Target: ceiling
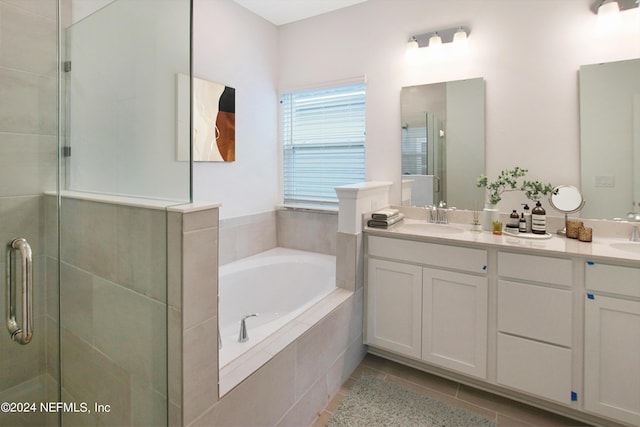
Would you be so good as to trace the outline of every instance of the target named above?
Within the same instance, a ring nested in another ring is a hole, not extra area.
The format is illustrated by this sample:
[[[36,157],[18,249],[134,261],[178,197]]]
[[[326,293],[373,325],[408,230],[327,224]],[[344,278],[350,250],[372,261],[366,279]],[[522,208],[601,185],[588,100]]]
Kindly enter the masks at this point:
[[[307,18],[350,6],[368,0],[233,0],[237,3],[278,26]]]

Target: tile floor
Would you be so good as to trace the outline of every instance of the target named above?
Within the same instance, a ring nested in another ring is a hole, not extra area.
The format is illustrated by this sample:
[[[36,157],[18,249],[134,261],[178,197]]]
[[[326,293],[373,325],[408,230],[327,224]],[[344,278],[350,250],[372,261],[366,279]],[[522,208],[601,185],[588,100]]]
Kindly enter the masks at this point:
[[[499,427],[584,427],[585,424],[517,402],[463,385],[440,377],[396,363],[374,355],[368,354],[351,376],[345,383],[336,395],[314,421],[311,427],[324,427],[334,411],[359,376],[365,371],[378,376],[388,381],[397,383],[411,390],[445,402],[453,406],[460,407],[496,421]]]

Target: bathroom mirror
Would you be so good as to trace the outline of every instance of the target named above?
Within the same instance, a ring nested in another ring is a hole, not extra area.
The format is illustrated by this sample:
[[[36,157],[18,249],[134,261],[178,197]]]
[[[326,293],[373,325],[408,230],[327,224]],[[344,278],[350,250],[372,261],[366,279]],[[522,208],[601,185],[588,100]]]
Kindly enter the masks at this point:
[[[629,212],[635,211],[640,201],[640,59],[629,60],[581,66],[579,71],[580,115],[581,192],[590,202],[582,211],[584,217],[603,219],[623,218]]]
[[[549,197],[550,204],[557,210],[564,213],[565,217],[565,227],[557,231],[557,234],[566,234],[566,226],[568,214],[576,212],[582,209],[585,205],[585,201],[581,193],[576,187],[568,185],[562,185],[554,188]]]
[[[405,87],[401,91],[401,114],[402,204],[414,206],[436,205],[443,201],[450,207],[465,209],[476,208],[484,203],[484,190],[475,186],[477,177],[484,172],[485,146],[485,93],[483,77],[471,79]]]

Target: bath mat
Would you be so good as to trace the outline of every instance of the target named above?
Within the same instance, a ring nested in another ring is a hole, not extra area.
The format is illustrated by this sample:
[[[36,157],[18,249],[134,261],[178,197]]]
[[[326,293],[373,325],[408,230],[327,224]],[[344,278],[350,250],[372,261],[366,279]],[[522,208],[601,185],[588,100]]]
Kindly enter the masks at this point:
[[[415,427],[496,427],[495,422],[465,410],[408,390],[395,383],[388,382],[371,375],[363,374],[342,401],[327,424],[327,427],[389,427],[394,426]]]

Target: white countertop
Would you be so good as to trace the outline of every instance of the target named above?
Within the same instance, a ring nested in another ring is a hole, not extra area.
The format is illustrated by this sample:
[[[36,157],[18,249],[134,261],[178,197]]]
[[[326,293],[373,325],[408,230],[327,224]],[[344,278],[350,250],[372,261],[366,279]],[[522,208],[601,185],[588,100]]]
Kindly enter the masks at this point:
[[[445,225],[429,224],[429,231],[417,230],[411,224],[428,224],[425,220],[405,219],[387,229],[364,227],[364,232],[370,235],[417,240],[429,242],[467,246],[485,247],[489,246],[506,249],[519,249],[531,252],[540,252],[539,255],[555,255],[578,256],[593,259],[638,263],[640,266],[640,242],[631,242],[627,239],[619,238],[604,238],[598,237],[594,234],[592,242],[582,242],[576,239],[571,239],[555,234],[549,238],[540,240],[513,236],[505,234],[498,235],[485,231],[471,231],[470,225],[464,224],[452,223]],[[637,247],[636,249],[624,250],[610,245],[620,244]],[[456,229],[456,233],[446,232],[447,227]]]

